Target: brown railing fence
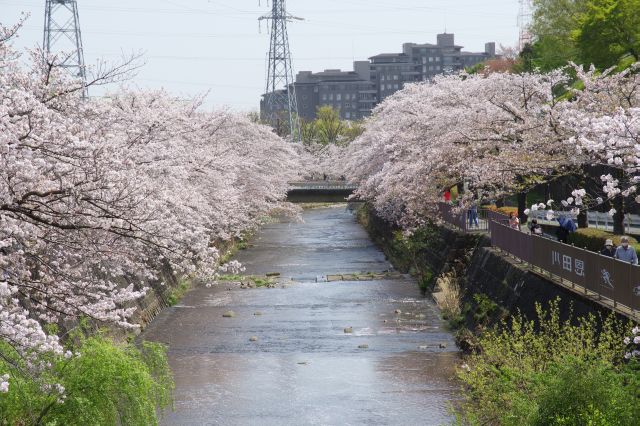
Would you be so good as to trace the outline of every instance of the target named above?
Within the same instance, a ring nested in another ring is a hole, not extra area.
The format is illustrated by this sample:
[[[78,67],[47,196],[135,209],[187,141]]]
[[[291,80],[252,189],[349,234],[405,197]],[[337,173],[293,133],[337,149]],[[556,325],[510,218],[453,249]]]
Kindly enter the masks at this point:
[[[551,275],[581,287],[587,292],[591,292],[601,297],[611,300],[614,306],[619,304],[636,311],[640,310],[640,267],[605,256],[568,245],[539,236],[530,235],[494,221],[490,224],[492,245],[542,270]]]
[[[442,219],[465,232],[489,231],[492,245],[540,270],[540,272],[563,284],[570,284],[572,288],[603,300],[615,308],[625,307],[633,312],[640,311],[640,266],[634,265],[543,237],[526,233],[508,226],[508,216],[496,211],[478,209],[477,226],[468,210],[458,210],[449,203],[440,203],[439,208]],[[583,289],[576,289],[577,285]]]

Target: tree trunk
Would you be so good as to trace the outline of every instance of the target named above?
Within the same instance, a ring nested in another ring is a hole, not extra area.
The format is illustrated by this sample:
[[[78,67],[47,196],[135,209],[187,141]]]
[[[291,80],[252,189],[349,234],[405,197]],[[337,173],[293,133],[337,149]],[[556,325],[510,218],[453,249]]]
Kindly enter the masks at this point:
[[[583,209],[581,209],[579,214],[578,215],[577,220],[577,224],[579,228],[588,228],[587,211]]]
[[[613,207],[617,212],[613,215],[613,233],[617,235],[624,235],[625,230],[624,229],[624,218],[625,214],[624,207],[624,200],[622,196],[618,195],[613,199],[612,203]]]
[[[523,212],[526,210],[527,206],[526,207],[527,201],[527,193],[525,192],[521,192],[517,194],[518,213],[518,217],[519,219],[521,224],[522,224],[526,223],[528,218],[526,214]]]

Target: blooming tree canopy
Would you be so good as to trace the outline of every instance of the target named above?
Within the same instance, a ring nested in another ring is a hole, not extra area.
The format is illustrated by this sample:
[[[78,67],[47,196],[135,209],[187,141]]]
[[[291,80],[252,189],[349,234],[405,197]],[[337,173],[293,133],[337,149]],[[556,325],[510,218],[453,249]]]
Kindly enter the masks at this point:
[[[1,28],[0,41],[0,337],[22,355],[50,351],[61,354],[63,350],[57,336],[45,333],[44,323],[59,323],[82,316],[131,328],[132,302],[146,293],[145,282],[156,279],[163,268],[212,280],[219,263],[218,243],[254,228],[274,209],[283,208],[288,183],[297,176],[298,159],[292,147],[267,128],[230,111],[201,112],[200,100],[179,100],[162,91],[121,91],[101,99],[83,101],[79,95],[82,85],[42,59],[42,52],[32,52],[31,68],[23,67],[8,42],[15,29]],[[8,376],[0,374],[0,392],[8,390]],[[121,72],[112,70],[101,76],[108,79]]]

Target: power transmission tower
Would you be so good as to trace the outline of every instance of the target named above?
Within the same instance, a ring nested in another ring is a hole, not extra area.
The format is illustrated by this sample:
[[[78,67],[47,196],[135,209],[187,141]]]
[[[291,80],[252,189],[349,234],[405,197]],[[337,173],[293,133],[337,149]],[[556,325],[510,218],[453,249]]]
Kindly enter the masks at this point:
[[[519,34],[518,49],[519,53],[528,43],[529,45],[532,41],[532,35],[530,31],[530,27],[532,18],[532,12],[533,8],[532,4],[532,0],[519,0],[520,8],[519,6],[518,22]]]
[[[287,22],[294,20],[303,20],[287,13],[286,9],[285,0],[272,0],[272,10],[270,14],[260,17],[258,21],[267,20],[270,24],[270,47],[268,57],[268,66],[266,88],[264,98],[264,102],[267,120],[276,130],[281,128],[280,123],[283,111],[287,114],[288,122],[291,136],[294,141],[300,141],[300,127],[298,115],[297,101],[294,84],[292,64],[287,31]]]
[[[86,85],[86,72],[77,4],[76,0],[46,0],[43,45],[43,49],[46,55],[57,54],[55,66],[68,70],[72,76],[81,79],[84,86],[82,94],[83,98],[87,97],[88,93]]]

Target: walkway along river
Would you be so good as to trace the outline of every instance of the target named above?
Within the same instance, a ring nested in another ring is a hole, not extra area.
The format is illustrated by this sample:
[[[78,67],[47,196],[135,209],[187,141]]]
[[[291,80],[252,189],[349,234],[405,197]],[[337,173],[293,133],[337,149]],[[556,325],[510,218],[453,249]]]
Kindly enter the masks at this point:
[[[161,313],[145,332],[145,339],[168,343],[170,361],[176,380],[175,411],[166,415],[163,422],[168,425],[436,425],[450,423],[449,407],[456,398],[456,384],[451,380],[458,357],[452,335],[445,331],[437,310],[431,300],[421,296],[415,280],[398,274],[379,280],[322,282],[327,275],[339,273],[383,272],[391,269],[382,252],[375,247],[353,216],[341,206],[305,211],[303,223],[281,223],[265,226],[254,239],[253,246],[239,253],[237,257],[247,269],[245,274],[263,274],[274,271],[294,280],[271,288],[247,289],[225,286],[196,289],[187,294],[180,304]],[[236,315],[232,318],[223,318],[223,313],[231,309]]]

